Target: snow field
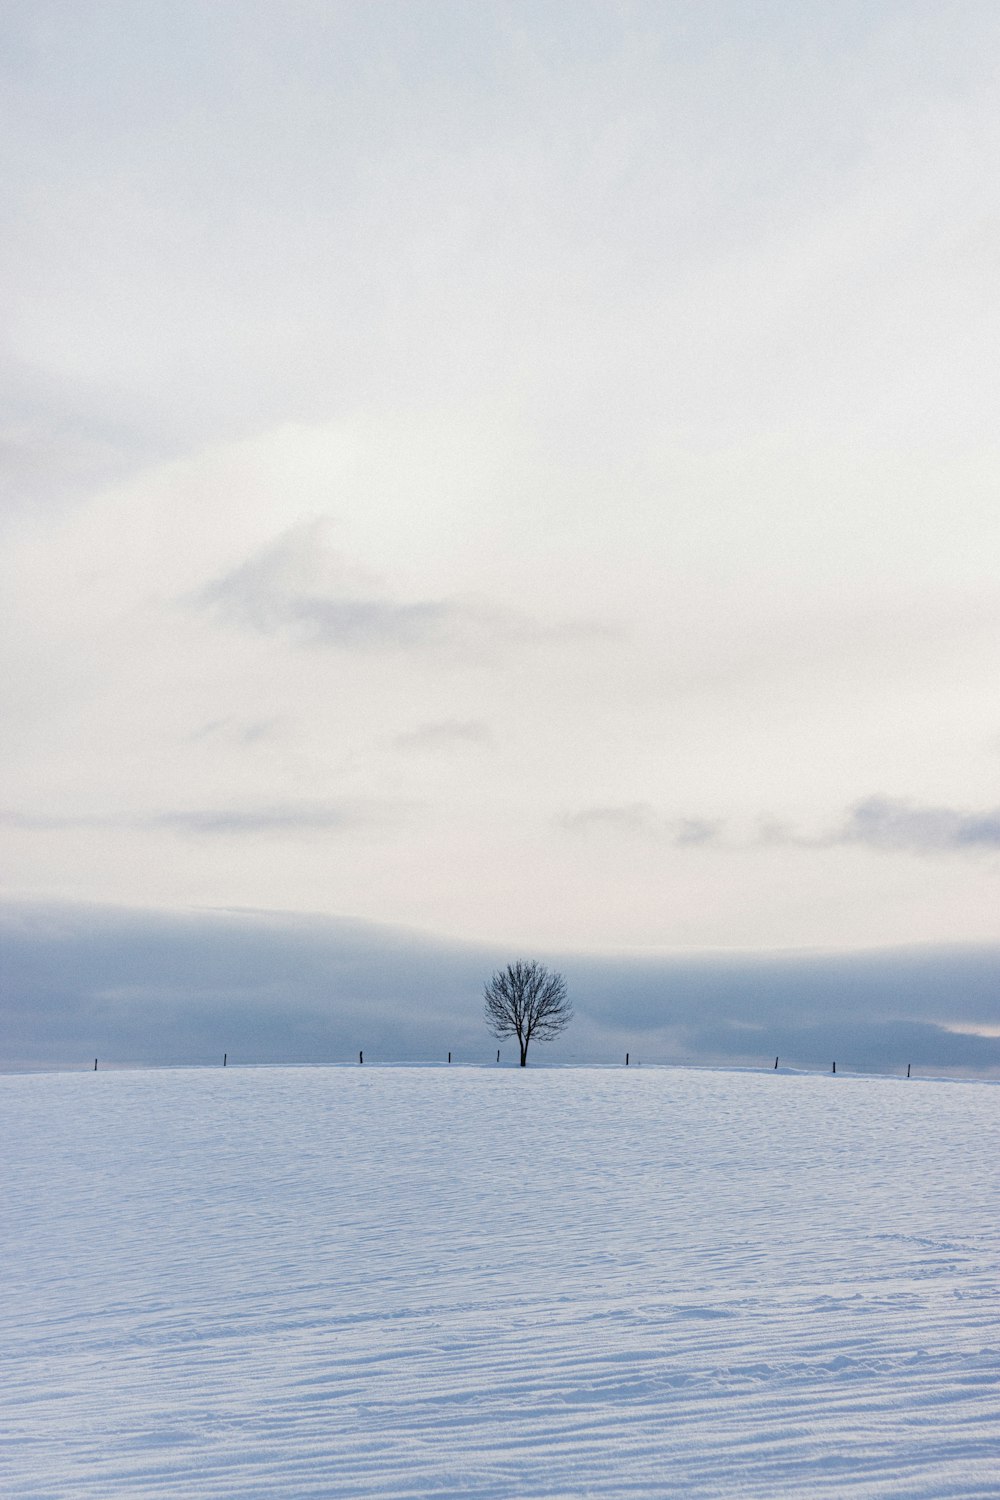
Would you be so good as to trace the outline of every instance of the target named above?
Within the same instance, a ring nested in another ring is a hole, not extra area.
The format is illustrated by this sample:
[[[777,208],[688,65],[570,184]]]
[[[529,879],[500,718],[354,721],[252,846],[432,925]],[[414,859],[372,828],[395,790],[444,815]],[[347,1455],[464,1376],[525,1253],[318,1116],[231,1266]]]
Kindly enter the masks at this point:
[[[997,1259],[1000,1090],[986,1085],[682,1070],[366,1068],[179,1070],[0,1077],[5,1258],[0,1330],[0,1492],[12,1500],[234,1500],[353,1496],[582,1497],[992,1497],[1000,1494],[1000,1280]]]

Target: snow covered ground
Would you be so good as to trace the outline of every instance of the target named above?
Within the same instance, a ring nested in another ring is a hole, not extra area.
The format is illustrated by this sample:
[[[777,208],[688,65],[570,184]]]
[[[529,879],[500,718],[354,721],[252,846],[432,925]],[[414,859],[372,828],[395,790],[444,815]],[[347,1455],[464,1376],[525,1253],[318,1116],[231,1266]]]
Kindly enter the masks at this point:
[[[1000,1492],[999,1088],[979,1084],[661,1069],[366,1068],[182,1070],[0,1077],[5,1252],[0,1327],[0,1493],[12,1499],[427,1496],[996,1497]]]

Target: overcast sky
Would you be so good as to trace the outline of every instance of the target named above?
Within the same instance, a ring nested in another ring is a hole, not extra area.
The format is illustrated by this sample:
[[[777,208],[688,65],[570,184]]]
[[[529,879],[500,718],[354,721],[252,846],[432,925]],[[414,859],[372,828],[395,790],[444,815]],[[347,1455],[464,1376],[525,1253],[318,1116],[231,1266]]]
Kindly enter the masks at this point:
[[[723,0],[324,3],[320,0],[8,0],[0,10],[0,311],[3,893],[14,910],[141,909],[151,921],[222,908],[385,924],[479,953],[823,953],[997,945],[1000,938],[1000,471],[996,354],[1000,341],[1000,9],[992,3]]]

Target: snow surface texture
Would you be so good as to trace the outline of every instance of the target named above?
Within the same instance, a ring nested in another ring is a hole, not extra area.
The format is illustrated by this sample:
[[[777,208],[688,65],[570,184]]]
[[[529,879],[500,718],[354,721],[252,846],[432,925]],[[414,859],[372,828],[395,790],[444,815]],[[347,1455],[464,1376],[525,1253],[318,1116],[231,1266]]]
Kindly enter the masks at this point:
[[[169,1071],[0,1078],[6,1248],[2,1318],[0,1490],[6,1497],[136,1497],[531,1496],[996,1497],[1000,1490],[1000,1298],[996,1262],[1000,1091],[986,1085],[653,1069],[363,1068]]]

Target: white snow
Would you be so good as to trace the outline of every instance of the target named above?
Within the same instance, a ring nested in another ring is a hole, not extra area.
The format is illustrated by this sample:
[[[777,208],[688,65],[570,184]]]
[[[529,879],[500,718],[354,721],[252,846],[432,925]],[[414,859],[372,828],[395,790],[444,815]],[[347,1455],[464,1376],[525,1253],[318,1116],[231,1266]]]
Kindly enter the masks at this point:
[[[5,1262],[0,1330],[0,1490],[8,1499],[429,1496],[986,1497],[1000,1495],[1000,1286],[997,1257],[1000,1090],[980,1084],[667,1069],[365,1068],[173,1070],[0,1077]]]

